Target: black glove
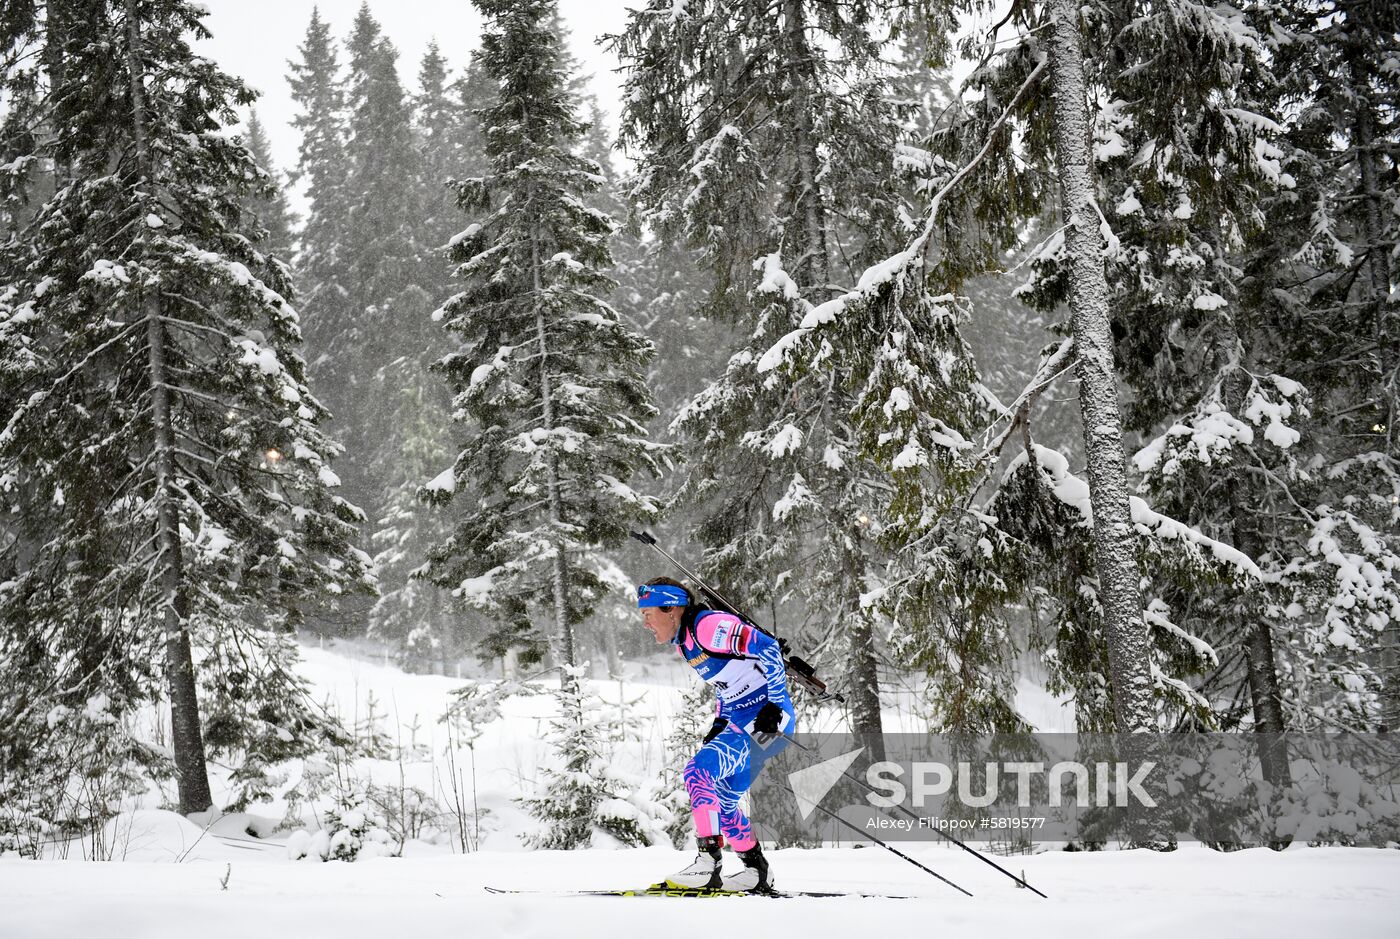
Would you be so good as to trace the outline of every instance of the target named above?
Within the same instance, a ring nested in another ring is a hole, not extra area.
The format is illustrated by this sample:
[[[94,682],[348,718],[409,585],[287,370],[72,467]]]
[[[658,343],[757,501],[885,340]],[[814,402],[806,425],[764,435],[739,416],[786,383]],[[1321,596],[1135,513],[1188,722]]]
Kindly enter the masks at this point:
[[[702,743],[708,743],[721,733],[725,729],[728,724],[728,720],[721,718],[716,718],[711,728],[703,739]]]
[[[765,703],[759,711],[754,722],[755,731],[761,733],[774,734],[778,733],[780,723],[784,712],[780,707],[770,701]]]

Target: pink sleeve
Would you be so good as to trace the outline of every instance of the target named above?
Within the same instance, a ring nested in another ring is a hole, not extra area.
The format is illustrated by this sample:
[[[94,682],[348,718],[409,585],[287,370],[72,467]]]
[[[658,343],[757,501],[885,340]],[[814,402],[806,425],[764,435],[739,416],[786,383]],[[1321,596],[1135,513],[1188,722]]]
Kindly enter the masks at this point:
[[[753,628],[729,613],[713,613],[700,618],[695,625],[695,635],[699,644],[708,651],[734,655],[746,655]]]

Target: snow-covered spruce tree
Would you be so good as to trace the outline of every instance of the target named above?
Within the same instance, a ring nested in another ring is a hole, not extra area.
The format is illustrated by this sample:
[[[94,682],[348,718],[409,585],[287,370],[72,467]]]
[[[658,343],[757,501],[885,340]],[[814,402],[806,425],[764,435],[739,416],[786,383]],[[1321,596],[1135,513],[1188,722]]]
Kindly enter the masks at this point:
[[[431,251],[443,252],[452,234],[460,230],[461,215],[450,180],[482,176],[487,170],[486,142],[476,112],[491,105],[495,92],[494,83],[479,64],[480,52],[475,53],[460,74],[452,81],[446,61],[434,41],[421,61],[418,78],[420,92],[414,97],[414,125],[423,164],[424,242]],[[440,255],[433,262],[436,283],[443,299],[451,293],[451,265]]]
[[[294,216],[287,202],[280,173],[272,162],[270,146],[264,127],[258,117],[256,109],[251,109],[248,121],[246,145],[256,164],[267,176],[266,185],[255,186],[255,192],[243,206],[246,213],[266,231],[266,239],[260,246],[264,253],[289,263],[292,255],[292,228]]]
[[[961,322],[960,331],[975,355],[981,379],[1001,399],[1012,400],[1034,374],[1042,350],[1054,338],[1047,327],[1048,315],[1019,302],[1013,294],[1019,279],[1007,275],[1001,268],[1017,266],[1019,255],[1008,252],[984,273],[985,260],[969,265],[957,289],[975,311]],[[957,101],[949,60],[949,37],[937,33],[946,26],[937,20],[905,12],[898,22],[900,39],[893,61],[897,77],[894,85],[910,112],[906,120],[907,139],[897,149],[896,168],[918,195],[912,201],[924,204],[939,190],[953,168],[930,148],[930,137],[944,129]],[[1082,453],[1082,446],[1075,446],[1075,429],[1067,426],[1078,419],[1073,406],[1057,406],[1043,395],[1031,417],[1043,435],[1047,430],[1067,453]],[[911,219],[905,223],[911,237],[920,229],[917,220]],[[1026,232],[1036,231],[1039,225],[1032,221]],[[1041,240],[1031,235],[1028,244]]]
[[[299,111],[292,123],[301,134],[297,164],[289,174],[291,182],[304,188],[308,208],[299,235],[296,274],[309,375],[333,413],[344,390],[336,386],[340,379],[332,367],[342,329],[347,272],[342,250],[346,232],[348,152],[346,148],[345,92],[336,40],[315,6],[302,44],[298,48],[299,60],[290,61],[287,79]],[[364,603],[350,603],[336,615],[312,618],[311,628],[335,634],[361,634],[364,630]]]
[[[345,184],[346,162],[343,83],[334,40],[328,24],[321,19],[315,7],[299,52],[300,61],[289,62],[291,95],[301,111],[292,122],[301,135],[297,164],[290,179],[305,188],[308,210],[300,235],[297,277],[303,298],[302,307],[305,337],[311,351],[310,368],[322,386],[329,375],[324,375],[337,327],[336,315],[342,301],[344,271],[339,249],[345,230],[346,189]]]
[[[612,154],[616,149],[596,100],[589,96],[590,128],[581,146],[581,154],[599,164],[603,181],[600,189],[589,197],[589,205],[620,221],[626,217],[628,224],[616,231],[612,242],[618,288],[613,303],[624,323],[650,338],[658,351],[647,372],[646,382],[658,411],[651,423],[652,434],[661,437],[677,415],[727,362],[732,330],[729,325],[702,316],[707,281],[699,250],[657,237],[643,225],[631,194],[638,184],[634,176],[617,174]],[[674,505],[663,524],[676,532],[688,531],[689,505]]]
[[[430,259],[422,237],[423,166],[411,125],[412,111],[397,73],[396,52],[365,5],[361,5],[348,42],[346,216],[347,229],[340,240],[345,276],[335,338],[326,350],[334,360],[328,364],[333,388],[344,390],[342,399],[330,399],[356,470],[350,493],[362,492],[371,518],[377,520],[389,487],[397,480],[399,437],[395,426],[402,413],[390,400],[392,393],[423,382],[421,371],[431,344],[431,296],[421,283]]]
[[[734,334],[729,325],[704,316],[701,312],[706,294],[706,278],[697,252],[687,246],[664,242],[648,233],[622,232],[616,239],[618,294],[614,302],[625,322],[652,339],[658,350],[646,377],[659,413],[652,423],[657,436],[663,435],[679,413],[726,367]],[[688,505],[672,505],[666,523],[686,532],[691,527],[678,522],[692,511]]]
[[[727,360],[727,331],[694,315],[704,292],[694,253],[643,234],[634,223],[615,231],[610,243],[615,262],[614,275],[618,285],[610,300],[624,326],[648,337],[657,350],[646,372],[646,384],[656,411],[647,425],[650,435],[662,437],[675,414],[709,381],[708,377]],[[623,571],[632,546],[624,545],[599,566],[603,581],[610,586],[607,600],[588,624],[587,644],[603,652],[609,677],[621,677],[620,629],[624,637],[635,628],[636,606],[630,587],[638,578]],[[599,165],[600,185],[584,199],[586,205],[616,220],[627,216],[630,181],[616,172],[613,158],[614,146],[602,111],[592,94],[580,94],[580,107],[589,114],[588,128],[579,144],[578,155]],[[657,519],[658,535],[667,541],[684,540],[691,527],[688,506],[673,506],[664,521]],[[665,480],[640,486],[649,495],[661,495]]]
[[[454,465],[424,490],[435,502],[458,502],[452,535],[432,551],[426,575],[496,624],[489,647],[499,655],[514,645],[529,662],[551,648],[556,665],[576,665],[574,629],[599,602],[601,550],[620,541],[630,521],[653,517],[655,503],[627,485],[635,471],[657,473],[659,446],[647,441],[643,424],[654,412],[640,373],[651,353],[651,343],[624,327],[602,296],[612,288],[608,239],[613,223],[582,201],[597,184],[598,167],[572,153],[584,129],[575,116],[576,101],[567,93],[560,37],[549,30],[554,3],[478,0],[491,25],[483,38],[483,64],[500,89],[497,102],[480,113],[491,163],[490,175],[458,182],[462,209],[485,214],[452,240],[462,288],[436,315],[462,344],[437,364],[455,390],[454,414],[469,435]]]
[[[658,351],[647,373],[647,384],[659,412],[651,423],[655,435],[663,435],[676,416],[727,362],[732,331],[730,325],[703,316],[707,281],[699,250],[661,238],[642,224],[640,207],[630,199],[638,183],[634,176],[617,174],[613,158],[615,146],[596,100],[587,95],[590,125],[579,152],[599,164],[603,182],[587,203],[617,220],[628,219],[628,224],[616,232],[612,242],[619,288],[613,302],[625,324],[651,338]],[[680,532],[690,529],[683,521],[691,507],[675,504],[665,524]]]
[[[1054,105],[1055,172],[1060,193],[1073,339],[1095,532],[1095,558],[1106,640],[1115,724],[1120,733],[1140,732],[1156,727],[1147,633],[1140,590],[1141,575],[1131,545],[1131,518],[1113,352],[1109,330],[1109,292],[1104,270],[1103,235],[1096,218],[1099,212],[1089,148],[1092,119],[1088,110],[1085,62],[1078,7],[1067,0],[1048,0],[1050,80]]]
[[[1257,302],[1280,310],[1284,334],[1296,338],[1292,357],[1321,431],[1307,436],[1308,528],[1294,540],[1296,560],[1285,567],[1290,604],[1283,609],[1295,628],[1288,630],[1286,709],[1297,726],[1400,727],[1400,479],[1397,438],[1400,415],[1400,295],[1396,291],[1400,218],[1394,210],[1394,195],[1400,188],[1400,82],[1397,10],[1383,2],[1328,3],[1316,17],[1305,3],[1285,4],[1278,11],[1294,39],[1278,49],[1288,104],[1304,104],[1288,113],[1287,166],[1299,180],[1297,202],[1284,201],[1266,220],[1265,232],[1281,235],[1284,243],[1251,259]]]
[[[973,75],[973,82],[1002,77],[1009,61],[1015,74],[974,106],[979,120],[962,123],[960,130],[972,125],[973,133],[943,135],[958,145],[939,147],[935,136],[935,166],[947,167],[924,233],[915,245],[920,256],[938,248],[938,274],[956,283],[989,263],[996,250],[1014,243],[1017,217],[1047,209],[1050,177],[1041,165],[1030,166],[1017,176],[1010,151],[1015,121],[1034,107],[1038,97],[1054,94],[1053,120],[1042,115],[1036,145],[1056,141],[1064,147],[1053,162],[1066,217],[1081,220],[1085,235],[1074,235],[1071,254],[1079,260],[1071,306],[1079,317],[1074,326],[1086,428],[1095,509],[1098,604],[1102,606],[1112,664],[1113,701],[1120,730],[1139,730],[1153,725],[1152,684],[1128,504],[1111,351],[1106,349],[1106,309],[1097,221],[1089,229],[1088,178],[1086,96],[1077,20],[1048,9],[1018,7],[1011,16],[1068,24],[1055,32],[1054,54],[1023,46],[992,54]],[[971,557],[956,566],[980,571],[990,599],[1004,603],[1012,594],[996,549],[1006,547],[1006,532],[988,539],[985,520],[977,519],[961,541],[982,545],[983,561]],[[1026,420],[1034,391],[1030,390],[1000,415],[1009,425],[976,459],[982,463],[995,456]],[[989,635],[971,648],[982,653],[971,661],[958,657],[970,669],[1003,640],[998,633],[974,628],[972,636]],[[965,193],[979,193],[994,186],[986,201],[999,203],[993,212],[969,208]],[[1043,363],[1036,380],[1047,378],[1063,365],[1063,349]],[[903,535],[899,540],[912,544],[929,543],[922,532],[912,543]],[[1027,433],[1025,450],[1034,453]],[[931,34],[943,23],[935,18]],[[967,524],[954,516],[950,524]]]
[[[1043,145],[1050,139],[1047,109],[1030,106],[1045,90],[1046,56],[1013,49],[973,75],[997,82],[986,95],[975,96],[976,123],[955,112],[958,122],[934,137],[927,215],[922,231],[905,250],[866,271],[855,290],[814,308],[795,331],[760,360],[760,369],[820,370],[827,360],[847,362],[866,382],[855,423],[867,447],[890,473],[895,492],[888,515],[876,521],[896,560],[878,598],[897,618],[901,652],[931,675],[937,719],[952,730],[995,730],[1022,727],[1012,697],[1006,610],[1011,602],[1050,606],[1054,616],[1047,654],[1054,683],[1080,693],[1077,710],[1085,730],[1117,727],[1109,697],[1108,644],[1103,641],[1101,583],[1086,527],[1092,518],[1084,482],[1071,474],[1062,455],[1033,443],[1028,422],[1041,391],[1073,364],[1069,340],[1048,350],[1025,390],[1007,407],[980,385],[960,336],[954,289],[998,260],[1000,248],[1016,243],[1021,218],[1041,211],[1050,197],[1044,164],[1015,165],[1008,148],[1015,134]],[[1238,552],[1132,501],[1127,558],[1169,579],[1240,579],[1258,571]],[[1141,663],[1157,706],[1200,714],[1208,710],[1184,679],[1213,662],[1210,647],[1175,624],[1154,596],[1150,611],[1152,654]],[[977,501],[1007,445],[1022,451],[988,501]],[[885,348],[871,348],[871,335],[885,337]],[[975,429],[984,437],[975,448],[968,439]]]
[[[375,562],[383,595],[369,615],[371,633],[398,643],[407,663],[436,659],[444,664],[461,653],[477,630],[472,618],[450,608],[449,597],[438,586],[412,574],[423,566],[430,546],[447,538],[450,529],[441,514],[425,510],[417,494],[420,484],[436,475],[452,456],[446,390],[437,381],[424,385],[414,382],[394,392],[400,448],[393,468],[396,481],[392,483],[373,535]],[[486,168],[485,142],[473,111],[489,103],[492,84],[479,68],[471,67],[449,87],[445,61],[433,43],[422,61],[419,76],[421,91],[414,103],[414,130],[422,164],[420,203],[424,208],[420,228],[426,259],[420,283],[437,304],[453,293],[448,241],[461,224],[451,180],[480,175]]]
[[[857,446],[849,420],[849,387],[842,369],[781,385],[753,371],[753,362],[813,305],[898,245],[902,203],[893,174],[894,149],[902,133],[869,19],[808,0],[773,0],[763,3],[709,0],[682,8],[656,1],[633,13],[625,32],[613,40],[628,74],[620,139],[639,157],[634,194],[644,222],[665,241],[698,248],[708,279],[705,313],[737,327],[738,345],[722,372],[678,416],[673,428],[686,436],[687,469],[676,502],[699,507],[698,535],[707,549],[703,567],[754,605],[772,608],[794,600],[818,644],[816,658],[848,662],[852,725],[876,747],[880,728],[875,620],[860,599],[873,588],[879,566],[860,520],[877,512],[886,495],[875,468]]]
[[[21,226],[32,213],[34,204],[41,204],[51,191],[59,168],[46,164],[37,154],[38,140],[44,134],[43,87],[45,65],[61,59],[62,42],[50,39],[37,49],[30,48],[43,41],[33,5],[26,8],[17,8],[0,23],[0,46],[6,49],[9,57],[0,71],[0,91],[4,95],[5,107],[0,117],[0,232],[7,237]],[[44,32],[50,34],[63,32],[47,24]],[[20,55],[21,50],[38,52],[30,55]]]
[[[413,575],[426,564],[429,548],[447,536],[450,529],[440,514],[428,510],[417,496],[421,483],[434,477],[451,456],[449,422],[444,418],[443,395],[439,388],[411,385],[395,392],[392,401],[400,415],[397,430],[400,449],[395,469],[399,479],[391,487],[373,533],[374,563],[381,596],[369,613],[369,634],[395,643],[407,666],[420,671],[431,661],[444,669],[465,650],[468,637],[462,612],[453,609],[447,594],[439,586]]]
[[[943,731],[987,733],[1029,729],[1015,705],[1015,658],[1022,644],[1009,619],[1014,607],[1028,605],[1050,612],[1049,622],[1032,635],[1032,646],[1044,652],[1052,691],[1073,693],[1081,730],[1103,732],[1114,729],[1106,643],[1102,635],[1087,483],[1071,473],[1062,453],[1033,443],[1029,429],[1034,390],[1006,408],[981,386],[959,333],[960,303],[930,294],[931,275],[917,262],[927,246],[923,237],[889,261],[889,279],[870,278],[862,288],[809,314],[807,329],[796,331],[760,362],[759,368],[820,372],[827,357],[840,356],[864,379],[852,420],[865,446],[887,467],[893,494],[889,509],[870,526],[893,555],[885,580],[866,600],[887,610],[894,624],[893,648],[899,659],[926,673],[930,727]],[[1132,500],[1134,536],[1130,545],[1139,564],[1171,582],[1209,583],[1242,579],[1258,573],[1247,557]],[[1209,645],[1177,626],[1164,603],[1154,595],[1149,605],[1155,707],[1208,720],[1209,708],[1185,679],[1217,663]],[[1027,388],[1040,388],[1067,364],[1067,342],[1044,360]],[[997,462],[1008,446],[1013,457],[999,475]],[[870,344],[870,332],[891,338]],[[972,430],[984,439],[973,446]]]
[[[1203,431],[1228,426],[1230,413],[1261,415],[1247,399],[1267,394],[1249,379],[1250,370],[1260,371],[1256,335],[1242,335],[1240,317],[1225,308],[1239,274],[1233,262],[1245,236],[1258,226],[1260,197],[1279,176],[1270,162],[1269,120],[1262,116],[1260,90],[1269,80],[1257,36],[1245,28],[1240,14],[1222,6],[1201,12],[1183,5],[1133,19],[1127,11],[1104,9],[1088,20],[1089,40],[1103,51],[1094,75],[1103,88],[1092,144],[1097,168],[1097,201],[1105,210],[1107,276],[1113,307],[1115,354],[1120,373],[1132,389],[1126,423],[1129,431],[1151,434],[1188,417],[1182,407],[1197,409]],[[1240,584],[1159,580],[1165,604],[1180,612],[1177,623],[1206,640],[1222,658],[1210,671],[1217,677],[1243,656],[1255,688],[1255,724],[1261,730],[1279,731],[1273,663],[1261,580]],[[1255,559],[1262,553],[1245,522],[1254,483],[1226,460],[1212,472],[1208,488],[1227,497],[1210,498],[1205,487],[1185,501],[1165,500],[1162,506],[1202,531],[1235,544]],[[1030,295],[1043,306],[1063,286],[1065,260],[1053,249],[1037,262]],[[1196,50],[1190,74],[1158,57],[1162,46]],[[1165,86],[1175,107],[1145,107],[1136,103],[1151,88],[1155,96]],[[1223,502],[1233,521],[1221,525],[1218,509]],[[1226,710],[1227,702],[1214,700],[1211,710]],[[1204,724],[1212,727],[1218,719],[1209,713]]]
[[[420,61],[418,76],[418,92],[413,99],[413,125],[423,167],[422,224],[424,242],[430,249],[443,247],[456,229],[459,216],[448,180],[471,175],[462,164],[463,154],[456,150],[463,113],[451,99],[447,62],[434,39]],[[450,283],[449,264],[438,265],[444,296]]]
[[[1020,220],[1052,212],[1059,217],[1046,244],[1036,252],[1037,283],[1026,296],[1048,308],[1068,301],[1074,357],[1079,375],[1090,485],[1094,498],[1096,605],[1102,609],[1116,726],[1127,731],[1155,724],[1153,697],[1167,689],[1154,677],[1141,595],[1142,577],[1135,560],[1133,528],[1143,525],[1128,497],[1115,386],[1117,376],[1107,318],[1114,294],[1103,264],[1108,257],[1137,261],[1142,257],[1114,235],[1100,213],[1103,176],[1096,159],[1118,154],[1101,142],[1091,155],[1091,130],[1117,120],[1161,137],[1160,146],[1128,151],[1141,177],[1176,173],[1185,192],[1202,183],[1193,167],[1206,166],[1218,153],[1234,167],[1246,156],[1252,166],[1255,127],[1248,117],[1233,115],[1230,82],[1246,61],[1245,42],[1233,36],[1228,14],[1187,3],[1144,7],[1136,17],[1115,9],[1084,7],[1085,34],[1078,9],[1065,4],[1017,6],[1008,20],[1015,36],[985,43],[983,62],[968,81],[975,93],[950,112],[949,128],[934,136],[935,157],[966,170],[946,201],[940,252],[954,270],[1016,242]],[[1140,92],[1144,68],[1160,83],[1185,79],[1185,72],[1167,73],[1201,57],[1199,52],[1162,56],[1161,48],[1195,49],[1199,44],[1209,55],[1191,69],[1191,94],[1167,95]],[[962,224],[978,237],[952,237],[953,226]],[[1013,404],[1010,426],[1017,424],[1026,398]],[[1183,119],[1184,101],[1206,103]]]
[[[328,397],[352,460],[346,470],[347,486],[368,508],[382,599],[371,609],[356,612],[373,633],[403,640],[416,625],[410,618],[429,612],[432,632],[443,633],[445,611],[423,586],[409,587],[409,575],[422,561],[427,545],[444,534],[412,496],[426,477],[424,459],[444,459],[447,451],[439,432],[446,418],[446,396],[426,372],[432,340],[429,314],[434,304],[433,256],[424,231],[425,182],[423,158],[411,123],[412,109],[397,74],[396,53],[365,5],[361,5],[348,41],[349,73],[346,85],[346,168],[343,183],[343,229],[336,247],[340,268],[336,305],[322,314],[333,324],[322,334],[327,346],[317,351],[329,386]]]
[[[169,699],[180,809],[190,813],[210,806],[204,747],[271,760],[310,745],[306,729],[320,726],[290,675],[296,649],[238,615],[254,604],[293,626],[309,608],[365,587],[366,556],[350,547],[357,511],[330,491],[337,483],[327,460],[339,450],[316,426],[326,415],[306,388],[296,318],[283,268],[257,251],[241,232],[239,203],[260,177],[243,144],[220,133],[254,97],[246,87],[191,52],[186,36],[203,32],[194,6],[175,0],[93,1],[67,25],[61,79],[49,89],[55,120],[39,152],[65,168],[67,181],[8,245],[3,347],[7,369],[25,397],[0,433],[0,477],[8,500],[19,485],[45,511],[0,599],[5,629],[31,661],[43,662],[51,680],[16,713],[6,714],[7,728],[23,726],[77,690],[90,697],[98,677],[130,704],[164,695]],[[213,723],[201,728],[192,643],[197,650],[243,651],[234,670],[217,681],[220,697],[204,702],[210,717],[232,708],[263,735],[222,739]]]
[[[1398,473],[1389,431],[1396,409],[1396,335],[1387,262],[1397,237],[1394,216],[1377,211],[1384,177],[1395,180],[1396,129],[1375,102],[1396,99],[1396,76],[1381,66],[1395,48],[1394,28],[1380,27],[1367,3],[1319,16],[1312,6],[1283,4],[1256,9],[1251,25],[1269,51],[1277,80],[1240,83],[1265,101],[1258,109],[1281,115],[1281,136],[1255,144],[1261,174],[1276,182],[1258,222],[1223,263],[1194,239],[1185,249],[1203,258],[1199,299],[1148,321],[1141,349],[1157,341],[1165,354],[1134,356],[1152,371],[1134,381],[1166,392],[1142,395],[1141,426],[1157,436],[1135,458],[1155,496],[1190,520],[1231,533],[1240,547],[1260,560],[1265,580],[1251,595],[1202,598],[1221,635],[1207,634],[1224,656],[1203,691],[1219,701],[1222,721],[1267,731],[1320,726],[1372,729],[1384,722],[1385,664],[1400,604],[1400,546],[1387,530],[1395,523]],[[1195,230],[1220,211],[1208,203],[1182,212]],[[1285,779],[1288,767],[1280,761],[1268,778]]]
[[[48,601],[12,621],[13,605],[0,620],[0,667],[8,677],[0,692],[0,853],[15,852],[24,857],[42,857],[45,843],[102,829],[123,796],[145,790],[149,777],[173,774],[167,753],[134,739],[126,728],[160,681],[153,667],[156,645],[136,641],[120,617],[104,615],[100,600],[84,608],[90,577],[75,563],[69,589],[51,591]],[[0,23],[0,46],[8,51],[0,76],[0,98],[6,103],[0,125],[0,281],[0,311],[0,414],[13,415],[27,399],[34,378],[54,365],[42,348],[14,331],[32,315],[17,289],[32,255],[21,238],[68,170],[48,146],[52,121],[46,110],[45,93],[61,72],[67,43],[84,40],[67,17],[33,5],[13,9]],[[20,573],[32,565],[62,522],[63,499],[57,505],[29,481],[35,473],[14,461],[2,461],[0,473],[0,598],[19,586]],[[62,630],[54,629],[57,609],[83,611]],[[104,786],[103,798],[92,799],[92,783]]]
[[[354,768],[337,753],[333,766],[318,765],[314,767],[316,777],[332,797],[334,805],[316,818],[321,824],[314,832],[304,829],[296,831],[287,841],[287,857],[292,860],[346,861],[401,856],[402,839],[396,840],[384,808],[376,799],[375,785],[357,776]]]
[[[465,171],[457,178],[474,178],[482,175],[490,168],[486,150],[486,139],[481,123],[480,112],[494,104],[498,88],[481,61],[480,50],[474,52],[466,67],[450,86],[451,98],[455,109],[454,134],[451,145],[455,154],[454,165],[465,167]]]
[[[557,710],[545,741],[559,765],[546,765],[541,771],[542,780],[534,796],[518,800],[542,826],[524,840],[530,847],[567,850],[597,846],[609,840],[627,846],[653,845],[668,841],[666,810],[647,796],[641,779],[616,768],[613,757],[618,745],[636,737],[635,722],[586,688],[583,669],[563,665],[560,686],[554,694]]]
[[[1281,129],[1268,115],[1290,115],[1308,95],[1276,82],[1264,63],[1282,64],[1290,49],[1317,45],[1285,38],[1276,7],[1257,10],[1257,29],[1228,8],[1199,9],[1189,4],[1145,11],[1105,7],[1087,18],[1091,83],[1100,102],[1093,142],[1115,327],[1116,361],[1131,391],[1127,428],[1156,438],[1136,459],[1152,492],[1166,510],[1208,535],[1230,541],[1264,566],[1261,577],[1247,584],[1156,580],[1162,601],[1179,613],[1178,624],[1208,642],[1219,653],[1199,691],[1228,726],[1245,719],[1258,730],[1277,731],[1287,727],[1275,661],[1277,636],[1292,644],[1295,625],[1313,634],[1297,643],[1309,661],[1331,646],[1339,668],[1321,683],[1300,674],[1300,684],[1334,688],[1341,704],[1366,684],[1354,663],[1373,653],[1348,640],[1353,625],[1377,638],[1375,612],[1393,606],[1394,550],[1369,534],[1390,510],[1371,497],[1385,473],[1361,484],[1377,513],[1356,527],[1327,515],[1353,491],[1308,485],[1335,476],[1325,468],[1347,449],[1328,439],[1326,415],[1309,421],[1311,382],[1330,388],[1355,369],[1340,364],[1373,340],[1340,320],[1327,324],[1327,345],[1317,345],[1300,303],[1278,303],[1302,283],[1321,287],[1319,277],[1291,265],[1318,216],[1294,191],[1304,166],[1280,164]],[[1039,257],[1027,297],[1047,309],[1067,295],[1065,244],[1052,240]],[[1327,409],[1346,413],[1368,395],[1342,392]],[[1351,572],[1369,563],[1378,575],[1358,594]],[[1341,610],[1358,605],[1359,616],[1326,612],[1317,591],[1329,592]],[[1163,57],[1162,48],[1190,50],[1190,74],[1178,67],[1187,52]],[[1318,74],[1307,67],[1276,69],[1277,74],[1301,76]],[[1275,761],[1269,776],[1284,781],[1287,766]],[[1316,355],[1325,346],[1341,353],[1329,361]],[[1310,630],[1303,612],[1322,614]],[[1310,439],[1298,449],[1299,431]]]

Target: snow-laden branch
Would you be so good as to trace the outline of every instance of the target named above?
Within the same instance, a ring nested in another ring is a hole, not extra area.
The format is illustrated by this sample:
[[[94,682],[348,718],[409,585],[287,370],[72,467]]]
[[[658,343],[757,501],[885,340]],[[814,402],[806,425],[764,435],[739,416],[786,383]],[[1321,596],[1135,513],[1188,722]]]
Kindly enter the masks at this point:
[[[123,340],[138,326],[143,324],[144,320],[134,320],[123,325],[116,333],[89,352],[62,375],[57,378],[51,383],[49,388],[32,394],[26,402],[15,410],[3,431],[0,431],[0,447],[8,446],[13,439],[18,427],[30,412],[42,404],[70,379],[81,372],[110,347]]]
[[[1066,337],[1050,355],[1044,357],[1029,382],[1009,407],[994,399],[994,410],[997,416],[986,429],[984,436],[986,442],[982,451],[972,459],[971,464],[981,474],[974,484],[969,487],[960,508],[970,512],[978,494],[992,474],[1004,448],[1019,428],[1023,433],[1023,438],[1029,446],[1030,436],[1029,431],[1030,411],[1039,395],[1060,377],[1075,367],[1072,354],[1073,339]],[[992,432],[1000,422],[1009,417],[1008,425],[993,438]]]
[[[1025,420],[1030,407],[1039,395],[1062,375],[1075,366],[1071,355],[1074,341],[1066,336],[1052,354],[1043,359],[1034,375],[1010,406],[998,404],[998,415],[985,432],[989,435],[1002,418],[1011,418],[1011,423],[1005,431],[989,444],[975,462],[979,463],[988,457],[999,453],[1001,447],[1020,422]]]
[[[759,373],[767,372],[780,365],[788,353],[805,334],[840,317],[851,304],[868,299],[883,286],[901,275],[915,262],[924,264],[936,229],[942,200],[976,168],[990,151],[999,129],[1015,110],[1021,99],[1047,67],[1048,58],[1042,53],[1036,66],[1027,77],[1006,107],[989,128],[984,145],[932,198],[923,231],[907,248],[870,267],[863,273],[854,289],[814,307],[806,313],[798,328],[783,336],[759,358],[756,368]]]
[[[1132,523],[1140,534],[1162,540],[1177,540],[1208,552],[1217,562],[1233,568],[1239,573],[1255,580],[1264,580],[1264,575],[1254,561],[1238,549],[1209,537],[1195,528],[1152,510],[1144,500],[1135,496],[1129,498]],[[1067,458],[1059,451],[1032,443],[1034,458],[1052,493],[1061,502],[1078,512],[1085,527],[1092,526],[1093,518],[1088,482],[1070,472]],[[1009,475],[1030,458],[1030,454],[1020,453],[1012,460],[1005,473]]]

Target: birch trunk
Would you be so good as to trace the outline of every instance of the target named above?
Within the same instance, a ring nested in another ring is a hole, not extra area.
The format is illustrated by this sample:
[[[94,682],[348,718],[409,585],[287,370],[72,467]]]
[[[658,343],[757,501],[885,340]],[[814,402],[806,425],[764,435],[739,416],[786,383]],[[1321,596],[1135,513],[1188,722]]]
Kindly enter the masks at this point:
[[[1075,343],[1086,448],[1095,551],[1116,726],[1123,733],[1150,731],[1155,728],[1148,636],[1142,615],[1139,569],[1136,560],[1108,315],[1109,299],[1104,252],[1089,149],[1090,129],[1077,5],[1071,0],[1048,0],[1052,18],[1051,67],[1055,106],[1055,142],[1068,256],[1073,335]]]
[[[144,295],[139,302],[147,330],[148,354],[147,365],[151,391],[158,544],[166,650],[165,673],[171,705],[171,724],[180,813],[185,814],[207,810],[212,804],[201,730],[194,669],[188,629],[188,599],[182,565],[179,511],[171,490],[174,474],[170,405],[165,364],[166,335],[159,317],[160,307],[158,296]],[[151,187],[145,124],[142,68],[138,52],[140,33],[135,0],[125,0],[128,40],[127,58],[134,123],[136,160],[143,190]]]

